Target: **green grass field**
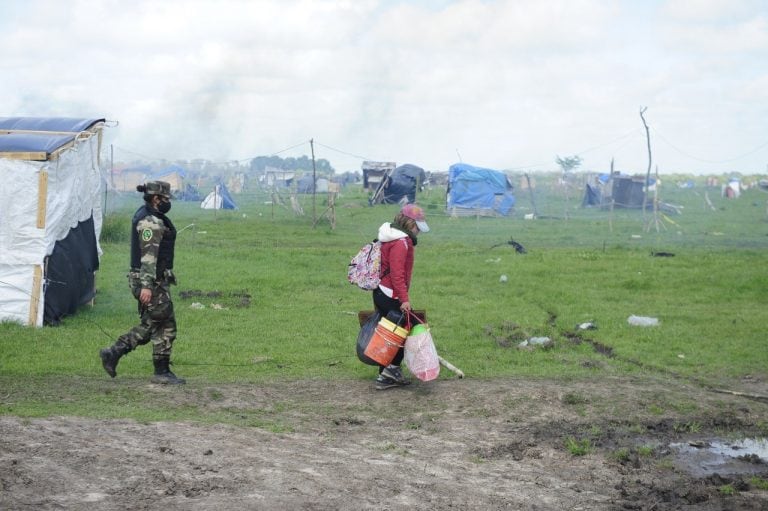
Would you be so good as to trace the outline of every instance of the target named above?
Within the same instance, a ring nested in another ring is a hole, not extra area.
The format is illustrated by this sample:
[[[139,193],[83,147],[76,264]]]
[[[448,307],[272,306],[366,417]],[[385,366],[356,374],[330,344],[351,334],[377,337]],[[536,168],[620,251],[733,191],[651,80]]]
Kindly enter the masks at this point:
[[[745,375],[765,375],[768,361],[765,339],[768,298],[766,193],[752,188],[736,200],[722,199],[716,189],[707,191],[715,210],[705,204],[704,188],[664,190],[664,201],[684,206],[682,215],[653,217],[638,210],[606,211],[580,208],[580,194],[566,201],[562,192],[542,187],[534,193],[540,219],[523,220],[533,207],[527,191],[518,191],[515,214],[506,218],[451,217],[444,210],[444,191],[437,189],[421,195],[432,231],[419,238],[412,291],[413,306],[425,310],[440,354],[462,369],[469,378],[521,377],[574,378],[656,372],[715,386]],[[348,189],[336,200],[334,229],[330,224],[326,196],[299,196],[305,215],[297,216],[290,208],[269,204],[269,194],[256,192],[236,196],[238,211],[202,211],[196,203],[175,203],[171,215],[178,229],[175,302],[180,333],[174,348],[174,372],[190,381],[244,383],[286,379],[373,379],[376,370],[356,359],[357,311],[371,308],[370,294],[346,283],[346,264],[359,247],[376,235],[377,227],[398,212],[395,205],[368,206],[364,193]],[[135,304],[126,284],[129,218],[141,198],[112,199],[105,225],[95,305],[64,321],[61,326],[37,329],[0,323],[0,385],[8,394],[0,403],[0,413],[20,415],[60,414],[146,417],[145,403],[125,389],[120,403],[104,406],[104,393],[87,386],[80,392],[57,393],[56,388],[76,389],[79,381],[109,381],[96,354],[136,322]],[[121,360],[117,379],[144,382],[152,374],[151,348],[145,345]],[[515,345],[527,336],[548,336],[556,342],[552,349],[518,350]],[[657,317],[661,325],[647,328],[628,325],[629,315]],[[528,250],[519,255],[506,242],[513,238]],[[598,329],[577,332],[576,324],[592,321]],[[674,257],[651,257],[651,252],[674,252]]]

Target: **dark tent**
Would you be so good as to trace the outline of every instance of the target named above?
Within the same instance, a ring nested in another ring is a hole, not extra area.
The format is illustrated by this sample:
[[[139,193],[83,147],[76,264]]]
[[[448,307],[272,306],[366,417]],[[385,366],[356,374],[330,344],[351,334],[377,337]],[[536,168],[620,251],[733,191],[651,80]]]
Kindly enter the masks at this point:
[[[415,165],[409,164],[404,164],[387,173],[384,177],[370,200],[371,205],[379,203],[392,204],[399,203],[402,201],[412,203],[416,201],[416,192],[421,190],[426,178],[425,170]]]

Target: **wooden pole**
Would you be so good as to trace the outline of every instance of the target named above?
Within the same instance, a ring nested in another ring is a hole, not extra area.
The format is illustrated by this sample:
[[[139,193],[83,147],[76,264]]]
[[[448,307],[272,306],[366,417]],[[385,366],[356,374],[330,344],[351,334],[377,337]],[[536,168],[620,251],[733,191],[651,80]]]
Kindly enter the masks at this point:
[[[445,367],[456,374],[459,378],[464,378],[464,373],[458,368],[440,356],[438,356],[439,363],[444,367]]]
[[[109,182],[112,188],[114,188],[114,149],[112,144],[110,144],[110,177]],[[108,187],[105,187],[104,196],[104,200],[103,215],[107,215]]]
[[[645,185],[644,187],[646,190],[643,197],[643,216],[644,222],[646,217],[647,195],[647,189],[650,177],[652,162],[651,143],[650,145],[649,129],[644,114],[648,107],[642,107],[640,110],[640,115],[645,129],[647,142],[648,160],[647,172],[646,174]]]
[[[529,175],[526,172],[524,175],[526,179],[530,196],[533,210],[535,219],[537,216],[538,218],[538,214],[533,192]]]
[[[317,182],[316,177],[316,172],[315,157],[314,152],[313,139],[310,139],[311,153],[312,157],[313,177],[312,193],[313,219],[313,229],[315,226],[317,221],[316,208],[316,186]]]

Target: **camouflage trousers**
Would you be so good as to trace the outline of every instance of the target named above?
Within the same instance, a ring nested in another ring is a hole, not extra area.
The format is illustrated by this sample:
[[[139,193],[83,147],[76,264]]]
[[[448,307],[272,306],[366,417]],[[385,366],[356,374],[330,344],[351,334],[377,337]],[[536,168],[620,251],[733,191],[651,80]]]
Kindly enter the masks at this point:
[[[168,282],[156,282],[152,289],[152,298],[150,303],[145,306],[138,301],[141,290],[140,280],[129,273],[129,284],[132,293],[138,303],[138,310],[141,322],[119,337],[116,344],[126,345],[130,351],[134,350],[137,346],[146,344],[151,341],[153,346],[153,355],[166,355],[170,356],[173,343],[177,335],[177,328],[173,305],[170,293],[170,287]]]

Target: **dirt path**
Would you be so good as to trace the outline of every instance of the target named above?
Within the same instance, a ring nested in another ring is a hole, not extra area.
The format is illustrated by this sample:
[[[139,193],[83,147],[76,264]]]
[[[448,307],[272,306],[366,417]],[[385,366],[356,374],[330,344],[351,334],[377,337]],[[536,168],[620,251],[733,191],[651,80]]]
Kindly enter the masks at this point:
[[[0,509],[89,509],[110,510],[141,509],[186,510],[213,509],[397,510],[416,509],[612,510],[621,509],[672,510],[768,509],[768,492],[749,484],[753,473],[768,480],[768,467],[757,460],[737,460],[717,474],[694,474],[669,446],[675,442],[703,441],[729,435],[766,436],[767,403],[656,380],[605,380],[571,383],[509,379],[487,381],[446,379],[378,393],[366,382],[292,382],[259,386],[198,386],[191,382],[181,390],[142,384],[137,390],[169,406],[196,406],[205,414],[239,414],[245,426],[168,422],[146,424],[128,420],[101,420],[67,417],[25,419],[9,416],[0,417]],[[571,452],[581,445],[589,452],[579,456]]]

